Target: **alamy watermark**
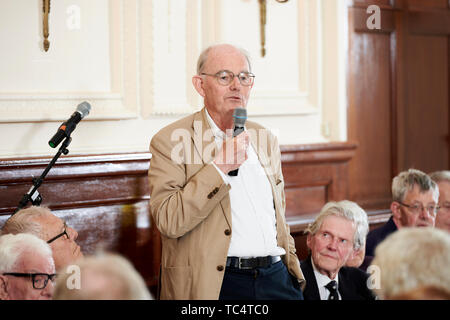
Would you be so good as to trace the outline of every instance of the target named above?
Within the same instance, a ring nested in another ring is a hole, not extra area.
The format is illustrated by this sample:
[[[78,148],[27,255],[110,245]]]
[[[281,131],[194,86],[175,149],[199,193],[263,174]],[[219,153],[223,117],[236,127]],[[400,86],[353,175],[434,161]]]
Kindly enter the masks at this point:
[[[373,30],[375,29],[380,30],[381,28],[381,11],[379,6],[377,5],[371,5],[367,8],[366,13],[371,14],[366,21],[366,25],[369,30]]]
[[[71,275],[67,277],[66,284],[67,289],[72,290],[77,289],[77,290],[81,289],[81,271],[79,266],[77,265],[69,265],[66,270],[66,273]]]

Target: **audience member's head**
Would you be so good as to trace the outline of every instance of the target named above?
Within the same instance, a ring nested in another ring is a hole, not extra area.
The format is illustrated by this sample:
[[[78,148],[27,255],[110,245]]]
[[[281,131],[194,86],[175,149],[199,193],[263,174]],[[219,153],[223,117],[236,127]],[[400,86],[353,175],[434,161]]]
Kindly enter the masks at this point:
[[[392,186],[392,192],[393,200],[391,204],[391,210],[393,214],[393,220],[398,229],[405,227],[421,227],[434,226],[439,196],[439,190],[436,183],[426,174],[418,170],[410,169],[407,171],[402,172],[393,179]]]
[[[52,251],[47,243],[33,235],[24,233],[15,235],[11,234],[0,236],[0,300],[43,300],[52,298],[53,290],[53,282],[55,275],[55,268],[52,256]]]
[[[375,251],[375,257],[372,263],[374,270],[379,270],[371,276],[379,276],[379,287],[374,289],[375,292],[380,299],[392,299],[410,291],[421,287],[430,286],[447,290],[450,286],[450,235],[442,230],[429,227],[427,228],[404,228],[397,231],[390,235],[378,245]]]
[[[439,206],[440,208],[437,213],[435,223],[435,227],[450,232],[450,171],[445,170],[431,173],[430,176],[437,184],[439,188]]]
[[[130,262],[121,256],[116,254],[99,254],[101,255],[87,257],[77,262],[80,278],[74,279],[75,273],[65,273],[60,275],[57,280],[54,296],[54,300],[147,300],[152,299],[143,279]],[[77,280],[79,285],[77,289],[76,284]]]
[[[325,205],[313,223],[309,225],[305,231],[307,234],[307,245],[310,250],[313,264],[320,273],[327,275],[330,279],[334,279],[336,275],[349,258],[352,258],[356,251],[364,246],[368,230],[368,221],[366,212],[354,202],[344,200],[339,202],[330,202]]]
[[[61,219],[54,215],[48,208],[44,207],[33,206],[28,208],[20,210],[7,220],[2,230],[3,234],[8,234],[29,233],[34,235],[47,242],[52,249],[56,270],[59,270],[64,267],[73,263],[83,256],[80,248],[75,241],[78,237],[78,233],[70,227]]]
[[[416,288],[397,295],[390,298],[390,300],[450,300],[450,289],[438,288],[434,286],[422,286],[417,288]]]

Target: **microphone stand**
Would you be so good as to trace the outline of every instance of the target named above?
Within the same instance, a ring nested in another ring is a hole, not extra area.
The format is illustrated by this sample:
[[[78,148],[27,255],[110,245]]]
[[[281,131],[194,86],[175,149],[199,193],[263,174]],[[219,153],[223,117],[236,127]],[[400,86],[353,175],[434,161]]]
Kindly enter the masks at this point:
[[[30,202],[34,205],[39,206],[42,201],[42,197],[37,190],[41,185],[46,176],[61,154],[67,155],[69,153],[68,146],[71,142],[72,138],[69,136],[67,136],[56,154],[38,179],[33,178],[33,185],[28,193],[24,194],[19,204],[19,205],[11,216],[15,214],[18,211],[23,208]]]

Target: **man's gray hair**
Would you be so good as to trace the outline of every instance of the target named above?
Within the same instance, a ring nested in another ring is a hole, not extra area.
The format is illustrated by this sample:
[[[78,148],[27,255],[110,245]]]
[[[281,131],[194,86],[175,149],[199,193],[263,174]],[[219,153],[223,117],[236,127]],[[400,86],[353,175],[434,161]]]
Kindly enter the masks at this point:
[[[392,193],[393,201],[403,201],[407,192],[412,190],[416,184],[419,188],[420,192],[427,192],[431,190],[433,194],[433,197],[437,203],[439,196],[439,190],[437,184],[428,175],[423,172],[419,170],[413,169],[409,169],[408,171],[404,171],[399,174],[393,179],[392,186]]]
[[[342,217],[354,223],[355,227],[355,232],[353,242],[354,249],[358,249],[364,246],[366,241],[366,237],[369,229],[367,214],[359,205],[354,202],[346,200],[343,200],[338,202],[329,202],[323,207],[313,223],[309,225],[305,231],[306,234],[310,233],[311,235],[315,235],[320,228],[324,220],[329,216],[333,216]]]
[[[7,220],[4,225],[2,229],[2,234],[10,234],[29,233],[34,235],[40,238],[43,238],[43,230],[41,224],[37,222],[37,218],[42,217],[48,215],[52,215],[51,211],[46,207],[34,206],[25,209],[21,209]]]
[[[430,178],[437,183],[445,181],[450,182],[450,171],[448,170],[443,170],[441,171],[436,171],[429,174]]]
[[[408,228],[402,228],[390,235],[375,248],[375,257],[370,268],[374,268],[378,267],[379,272],[373,273],[379,275],[379,287],[374,290],[377,295],[380,299],[388,299],[416,288],[426,286],[431,286],[444,289],[449,291],[450,285],[450,276],[449,272],[450,260],[450,236],[447,232],[431,227],[412,227]]]
[[[31,252],[36,253],[50,260],[53,265],[52,250],[46,242],[39,238],[31,234],[23,233],[18,234],[8,234],[0,236],[0,273],[9,272],[14,272],[15,265],[20,261],[22,254],[27,254]]]
[[[199,56],[197,63],[197,75],[200,75],[203,71],[205,65],[208,58],[208,55],[210,51],[220,45],[216,44],[210,46],[203,50]],[[241,52],[245,57],[247,61],[249,68],[249,72],[251,72],[251,61],[249,53],[244,49],[236,46],[231,45]]]

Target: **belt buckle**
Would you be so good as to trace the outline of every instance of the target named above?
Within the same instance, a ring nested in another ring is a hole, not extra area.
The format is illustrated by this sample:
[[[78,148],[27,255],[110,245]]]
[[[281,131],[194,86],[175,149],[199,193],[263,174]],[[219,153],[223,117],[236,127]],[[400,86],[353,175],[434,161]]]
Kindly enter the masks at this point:
[[[247,270],[248,269],[252,269],[252,267],[248,267],[242,266],[242,261],[241,257],[238,257],[238,263],[239,269]]]

